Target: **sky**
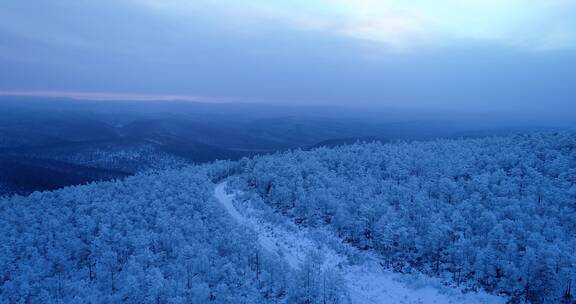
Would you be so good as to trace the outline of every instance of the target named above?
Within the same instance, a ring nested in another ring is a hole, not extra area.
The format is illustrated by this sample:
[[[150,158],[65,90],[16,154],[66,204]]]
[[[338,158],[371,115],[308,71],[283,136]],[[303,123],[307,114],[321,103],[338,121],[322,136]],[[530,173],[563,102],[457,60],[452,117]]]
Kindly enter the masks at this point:
[[[375,105],[385,107],[462,109],[491,111],[576,112],[576,0],[195,0],[0,0],[0,95],[58,96],[93,99],[238,101],[301,104]]]

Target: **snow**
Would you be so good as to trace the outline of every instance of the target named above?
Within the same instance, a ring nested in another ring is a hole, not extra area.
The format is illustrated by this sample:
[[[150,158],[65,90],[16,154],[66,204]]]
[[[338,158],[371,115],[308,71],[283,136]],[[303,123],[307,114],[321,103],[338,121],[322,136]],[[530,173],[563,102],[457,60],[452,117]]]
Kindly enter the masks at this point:
[[[364,263],[360,265],[349,265],[347,256],[338,253],[324,244],[319,244],[307,236],[309,232],[299,227],[282,227],[269,223],[258,217],[250,210],[239,211],[235,205],[236,192],[227,193],[227,182],[222,182],[216,186],[214,196],[223,205],[230,216],[236,220],[239,224],[247,226],[257,234],[260,245],[266,250],[283,258],[293,269],[298,269],[306,257],[307,253],[313,251],[320,252],[324,257],[323,269],[339,269],[345,280],[353,304],[379,304],[384,303],[417,304],[497,304],[507,302],[504,298],[481,293],[462,293],[459,289],[443,286],[438,279],[415,275],[394,273],[384,270],[380,267],[376,258],[364,253]],[[351,251],[357,250],[354,248],[347,248]]]
[[[314,249],[314,243],[304,237],[302,232],[298,231],[295,233],[281,227],[277,227],[258,218],[244,215],[239,212],[234,205],[235,193],[226,193],[226,182],[216,185],[215,192],[215,196],[218,200],[225,208],[230,215],[240,224],[247,226],[255,231],[258,237],[258,241],[262,247],[271,253],[276,254],[284,259],[292,268],[297,269],[300,265],[305,260],[307,253]]]
[[[243,224],[247,221],[246,220],[243,215],[240,214],[234,206],[233,203],[234,198],[234,194],[230,194],[226,193],[226,187],[227,185],[225,181],[224,183],[218,184],[215,189],[215,196],[218,201],[226,208],[226,210],[238,223]]]
[[[410,304],[458,304],[462,303],[477,304],[491,304],[506,303],[505,299],[483,293],[463,293],[457,289],[444,286],[437,280],[433,278],[423,278],[412,275],[392,273],[391,272],[378,270],[377,265],[365,265],[349,267],[345,276],[352,301],[352,303],[387,303]]]

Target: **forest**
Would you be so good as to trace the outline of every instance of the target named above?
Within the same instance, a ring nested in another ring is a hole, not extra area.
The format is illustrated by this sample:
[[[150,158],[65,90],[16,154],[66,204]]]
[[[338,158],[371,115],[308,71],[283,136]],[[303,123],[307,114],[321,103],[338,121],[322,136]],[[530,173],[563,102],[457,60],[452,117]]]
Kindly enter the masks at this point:
[[[516,134],[506,136],[389,143],[365,142],[334,147],[321,147],[308,151],[298,150],[174,169],[149,171],[122,179],[0,199],[0,303],[351,303],[351,298],[342,271],[320,267],[322,258],[311,251],[296,269],[263,246],[257,232],[234,220],[213,194],[215,185],[225,181],[240,199],[262,209],[268,221],[284,227],[290,225],[332,236],[326,245],[337,249],[345,245],[355,249],[345,251],[346,264],[359,264],[364,252],[375,256],[383,270],[405,274],[421,274],[441,280],[443,284],[470,292],[483,291],[503,297],[511,303],[573,303],[573,283],[576,279],[576,218],[576,132],[566,131]]]
[[[246,160],[237,182],[242,188],[255,193],[279,212],[306,226],[328,226],[342,239],[364,250],[373,250],[379,253],[385,266],[400,272],[420,271],[433,276],[441,276],[455,284],[471,284],[491,292],[508,296],[515,302],[556,303],[563,298],[567,301],[572,300],[572,286],[575,276],[576,218],[576,138],[572,132],[560,133],[537,133],[494,138],[469,139],[389,144],[359,144],[330,149],[322,148],[309,152],[298,151]]]

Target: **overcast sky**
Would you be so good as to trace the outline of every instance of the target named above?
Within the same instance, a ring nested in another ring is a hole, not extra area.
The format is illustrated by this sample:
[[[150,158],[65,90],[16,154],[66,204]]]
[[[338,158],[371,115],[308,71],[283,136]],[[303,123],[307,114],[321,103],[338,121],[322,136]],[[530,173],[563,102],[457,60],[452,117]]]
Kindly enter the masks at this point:
[[[0,0],[0,94],[61,95],[108,99],[144,99],[148,96],[169,99],[252,101],[278,103],[357,104],[401,107],[467,109],[531,109],[535,111],[576,111],[576,0],[211,0]]]

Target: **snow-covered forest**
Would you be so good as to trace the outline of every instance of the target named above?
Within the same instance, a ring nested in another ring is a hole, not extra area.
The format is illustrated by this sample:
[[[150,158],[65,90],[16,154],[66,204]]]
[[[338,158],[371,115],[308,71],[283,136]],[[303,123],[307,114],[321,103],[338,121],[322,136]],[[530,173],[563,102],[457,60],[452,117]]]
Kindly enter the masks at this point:
[[[370,276],[373,282],[356,290],[354,286],[367,274],[358,267],[374,262],[372,271],[395,273],[414,277],[425,275],[455,290],[471,293],[484,291],[515,303],[572,303],[572,285],[576,278],[576,133],[560,132],[484,138],[384,144],[362,143],[341,147],[289,152],[164,171],[143,173],[125,179],[1,199],[0,207],[0,303],[359,303],[359,298],[378,282],[378,276]]]
[[[378,252],[386,266],[400,272],[421,271],[430,275],[443,277],[455,284],[472,284],[494,293],[507,295],[518,301],[525,300],[532,303],[556,302],[564,296],[569,297],[575,276],[576,222],[576,139],[573,133],[536,134],[496,138],[430,141],[421,143],[379,144],[362,144],[332,149],[319,149],[309,152],[297,151],[269,157],[260,157],[244,162],[239,180],[243,189],[256,193],[270,206],[305,226],[328,226],[344,240],[361,248]]]

